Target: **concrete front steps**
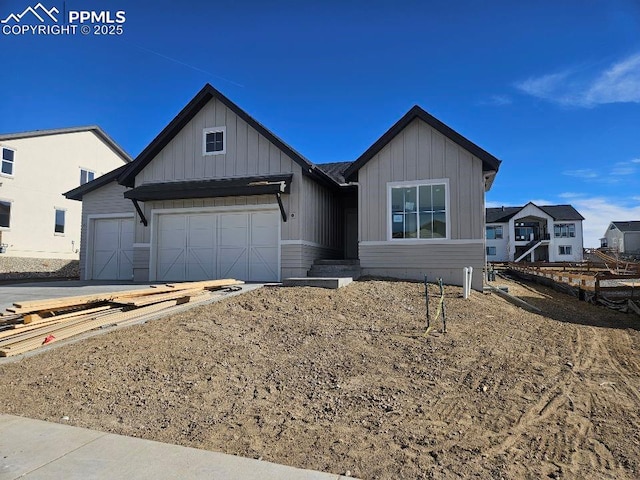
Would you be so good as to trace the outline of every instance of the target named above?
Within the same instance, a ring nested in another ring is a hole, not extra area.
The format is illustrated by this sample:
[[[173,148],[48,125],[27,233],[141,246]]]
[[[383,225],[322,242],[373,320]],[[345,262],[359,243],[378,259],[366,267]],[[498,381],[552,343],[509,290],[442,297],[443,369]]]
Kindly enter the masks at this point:
[[[347,260],[343,259],[338,260],[328,259],[318,259],[320,260],[315,260],[311,268],[307,273],[308,277],[318,278],[329,277],[327,278],[346,277],[350,277],[355,280],[361,276],[361,270],[360,263],[358,259]]]

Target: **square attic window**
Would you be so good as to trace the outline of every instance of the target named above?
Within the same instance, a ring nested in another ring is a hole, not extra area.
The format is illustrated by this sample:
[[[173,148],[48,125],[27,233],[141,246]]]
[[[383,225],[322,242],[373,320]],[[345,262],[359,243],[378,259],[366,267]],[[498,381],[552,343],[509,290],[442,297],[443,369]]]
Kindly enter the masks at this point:
[[[226,154],[226,127],[215,127],[204,129],[203,136],[203,155],[211,155]]]

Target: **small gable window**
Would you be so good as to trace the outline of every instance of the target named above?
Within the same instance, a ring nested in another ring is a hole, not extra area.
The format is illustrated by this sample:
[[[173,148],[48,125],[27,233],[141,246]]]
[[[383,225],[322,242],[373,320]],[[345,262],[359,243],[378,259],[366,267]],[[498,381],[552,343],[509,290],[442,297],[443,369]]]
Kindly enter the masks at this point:
[[[2,152],[0,172],[7,175],[13,175],[13,170],[15,151],[11,149],[7,148],[1,148]]]
[[[226,127],[214,127],[204,129],[203,136],[203,155],[211,155],[226,154]]]
[[[84,169],[81,169],[80,180],[80,185],[83,185],[95,179],[95,173],[92,171]]]

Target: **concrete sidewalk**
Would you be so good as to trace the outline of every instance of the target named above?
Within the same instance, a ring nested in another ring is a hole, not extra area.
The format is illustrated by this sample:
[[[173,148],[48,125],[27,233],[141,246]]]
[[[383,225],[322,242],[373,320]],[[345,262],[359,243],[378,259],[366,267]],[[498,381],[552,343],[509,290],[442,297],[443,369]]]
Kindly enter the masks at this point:
[[[62,479],[69,480],[114,479],[151,480],[161,479],[254,480],[347,480],[344,476],[294,468],[267,462],[214,452],[167,444],[9,415],[0,414],[0,480],[29,479]]]

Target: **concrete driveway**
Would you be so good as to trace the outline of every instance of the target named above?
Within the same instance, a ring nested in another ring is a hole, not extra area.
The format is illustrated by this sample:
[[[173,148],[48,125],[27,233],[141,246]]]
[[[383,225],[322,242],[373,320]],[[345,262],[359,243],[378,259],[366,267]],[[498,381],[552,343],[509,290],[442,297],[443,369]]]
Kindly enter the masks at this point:
[[[107,292],[141,289],[145,289],[155,283],[139,283],[116,281],[104,282],[94,281],[64,280],[62,281],[43,281],[27,283],[0,284],[0,311],[3,311],[12,306],[14,302],[84,295]]]

